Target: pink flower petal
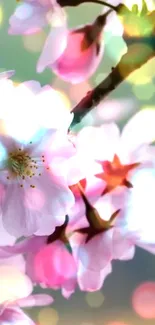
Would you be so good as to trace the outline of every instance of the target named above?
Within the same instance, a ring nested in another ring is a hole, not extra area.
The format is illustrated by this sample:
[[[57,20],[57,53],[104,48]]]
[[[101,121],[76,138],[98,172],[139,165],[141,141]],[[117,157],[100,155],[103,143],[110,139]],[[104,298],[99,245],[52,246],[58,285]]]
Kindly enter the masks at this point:
[[[104,269],[99,272],[97,272],[86,269],[81,265],[80,266],[78,272],[78,282],[79,286],[82,291],[87,291],[91,292],[95,291],[100,290],[107,275],[111,273],[112,271],[111,263],[109,263]]]
[[[53,298],[50,296],[46,294],[34,294],[36,295],[31,295],[27,297],[22,299],[18,299],[16,302],[18,305],[19,306],[23,308],[27,307],[42,306],[40,307],[44,306],[49,305],[53,302]]]
[[[40,217],[39,213],[36,212],[38,211],[33,211],[33,213],[28,209],[25,208],[23,202],[24,204],[24,192],[22,187],[21,189],[18,183],[13,183],[15,184],[9,184],[8,188],[7,186],[6,196],[3,203],[2,204],[2,212],[3,224],[6,230],[12,235],[16,236],[16,237],[32,235],[38,228],[38,221]]]
[[[2,203],[2,215],[4,228],[12,235],[16,236],[16,237],[32,235],[41,229],[42,224],[44,219],[45,226],[43,227],[46,233],[40,233],[40,235],[48,235],[53,232],[56,226],[61,224],[64,222],[65,216],[69,211],[71,207],[74,203],[74,197],[64,180],[47,171],[41,174],[43,175],[38,179],[37,177],[35,180],[35,184],[36,188],[30,190],[30,186],[32,183],[31,179],[26,181],[23,188],[20,187],[18,183],[10,184],[7,188],[6,194],[4,199]],[[12,224],[12,218],[14,218],[14,222]]]
[[[44,220],[45,224],[47,222],[50,226],[50,219],[51,221],[51,232],[53,232],[53,226],[61,225],[64,222],[65,216],[70,210],[74,203],[74,196],[65,183],[63,179],[57,177],[57,176],[50,174],[50,172],[44,172],[40,178],[40,182],[38,184],[38,190],[40,187],[40,189],[43,193],[46,199],[45,203],[41,211],[42,219],[44,215]],[[42,221],[41,217],[40,217],[38,225],[38,229],[39,231],[41,224],[42,226]],[[47,229],[48,231],[48,235],[49,233],[49,229]]]
[[[43,72],[45,68],[51,64],[52,64],[60,57],[64,50],[66,46],[67,42],[67,31],[66,22],[63,26],[53,27],[46,40],[45,43],[43,50],[37,64],[37,72],[39,73]]]
[[[97,53],[97,47],[95,41],[87,48],[82,51],[81,47],[83,39],[85,35],[85,30],[84,32],[79,29],[78,33],[75,29],[69,32],[67,42],[67,46],[61,56],[57,60],[57,61],[50,66],[53,71],[64,80],[73,83],[79,83],[87,79],[94,73],[98,66],[101,60],[103,52],[103,44],[100,48],[99,53]]]
[[[15,74],[15,70],[11,70],[9,71],[5,71],[0,73],[0,81],[2,79],[6,79],[10,78]]]
[[[25,314],[18,308],[13,307],[9,307],[9,308],[4,309],[3,313],[0,316],[0,323],[3,324],[12,324],[21,325],[19,324],[28,325],[35,325],[33,321]]]
[[[31,252],[31,253],[34,252],[38,251],[44,244],[46,241],[47,237],[45,236],[37,237],[39,236],[32,236],[34,237],[24,239],[16,243],[12,246],[8,246],[0,247],[0,258],[7,258],[16,255],[21,254],[25,254]]]
[[[11,152],[11,151],[16,149],[20,147],[21,147],[20,143],[13,138],[9,136],[1,134],[0,135],[0,144],[2,144],[2,145],[7,152]],[[3,152],[2,153],[3,155]]]
[[[98,272],[105,268],[112,258],[112,243],[113,229],[104,232],[95,236],[89,241],[85,243],[86,236],[84,235],[79,234],[75,234],[74,237],[72,236],[70,240],[73,251],[74,256],[77,262],[79,261],[83,266],[85,268],[91,271]]]
[[[17,267],[18,269],[19,270],[24,273],[25,271],[25,262],[24,257],[20,254],[21,255],[11,256],[9,257],[8,255],[8,258],[0,258],[0,266],[6,265],[4,266],[8,265]],[[5,257],[7,257],[6,255]]]
[[[134,256],[135,250],[135,246],[133,243],[134,241],[126,235],[123,235],[119,229],[115,229],[113,236],[113,258],[116,259],[125,260],[132,259]]]
[[[75,287],[76,279],[76,265],[74,260],[72,256],[67,250],[65,246],[62,242],[58,240],[53,243],[48,245],[44,247],[39,251],[35,257],[34,262],[34,268],[36,276],[37,281],[41,283],[45,283],[47,286],[52,288],[59,287],[64,287],[69,290],[73,290],[73,284]]]
[[[154,126],[155,120],[155,110],[153,109],[146,109],[140,111],[132,117],[123,129],[122,133],[121,138],[122,151],[128,152],[132,152],[143,144],[149,144],[154,141],[155,137],[155,130]]]
[[[138,246],[144,249],[153,254],[155,254],[155,243],[151,244],[146,242],[141,241],[137,241],[136,244]]]
[[[47,11],[47,9],[37,5],[35,5],[28,3],[24,3],[20,5],[19,5],[12,16],[11,17],[9,21],[10,25],[9,32],[11,34],[19,34],[34,33],[36,32],[45,25],[47,24],[46,16],[45,15]]]
[[[10,235],[5,229],[2,222],[2,217],[0,213],[0,246],[11,245],[15,242],[16,238],[15,237]],[[0,194],[2,194],[1,191]]]
[[[112,160],[113,157],[117,149],[119,143],[120,133],[119,129],[115,123],[107,123],[100,127],[91,127],[91,126],[83,128],[79,133],[77,137],[77,141],[76,143],[77,149],[83,152],[83,156],[86,151],[87,151],[87,155],[97,160]],[[101,151],[101,147],[105,149]],[[107,145],[108,142],[108,147]]]

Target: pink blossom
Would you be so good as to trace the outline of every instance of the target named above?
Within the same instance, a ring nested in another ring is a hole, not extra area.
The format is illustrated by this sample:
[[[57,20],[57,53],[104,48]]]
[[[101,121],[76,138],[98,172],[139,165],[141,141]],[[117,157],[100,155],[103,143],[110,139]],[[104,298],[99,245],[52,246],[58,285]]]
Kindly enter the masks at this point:
[[[26,262],[26,272],[34,283],[37,283],[44,287],[55,289],[62,289],[62,293],[65,298],[67,298],[75,291],[76,283],[76,272],[77,270],[75,261],[72,255],[68,250],[64,242],[58,239],[50,243],[47,241],[49,240],[47,236],[34,236],[34,237],[21,241],[12,246],[1,247],[0,252],[0,257],[7,261],[11,256],[18,256],[18,254],[25,254]]]
[[[50,296],[46,294],[38,294],[34,295],[31,295],[27,297],[12,301],[8,301],[3,304],[0,305],[0,322],[1,324],[5,324],[7,323],[11,325],[15,324],[20,325],[20,324],[29,325],[35,325],[35,323],[24,313],[20,307],[24,307],[24,308],[28,307],[41,306],[45,306],[50,304],[53,302],[53,298]]]
[[[24,259],[22,255],[18,255],[14,256],[10,254],[10,257],[4,259],[0,258],[0,324],[19,324],[32,325],[34,324],[30,318],[19,308],[22,307],[29,307],[47,305],[51,304],[53,302],[53,298],[46,294],[40,294],[32,295],[33,287],[32,283],[29,277],[25,274],[24,263]],[[4,251],[5,253],[5,249],[3,247]]]
[[[37,282],[45,284],[48,288],[49,287],[57,289],[61,287],[63,295],[67,298],[75,291],[76,281],[76,274],[77,270],[75,261],[72,255],[68,251],[64,244],[58,240],[53,243],[45,246],[35,255],[34,262],[34,269],[36,280]]]
[[[0,135],[0,141],[3,146],[5,157],[1,159],[1,175],[0,179],[1,201],[0,205],[2,214],[3,225],[9,233],[18,237],[30,235],[36,232],[40,229],[43,222],[45,223],[41,232],[53,232],[56,225],[63,223],[65,215],[73,204],[74,202],[73,196],[67,185],[66,179],[60,175],[57,174],[57,170],[54,171],[54,164],[55,154],[51,153],[51,157],[49,161],[49,145],[55,140],[56,132],[52,130],[49,130],[35,142],[35,140],[25,145],[14,140],[13,138]],[[53,169],[52,166],[52,157],[53,159]],[[14,221],[12,223],[12,217]]]
[[[5,71],[0,73],[0,80],[5,79],[6,77],[6,79],[10,78],[14,75],[15,71],[13,70],[8,70],[10,71]]]
[[[139,169],[151,167],[153,164],[154,149],[150,144],[154,141],[155,135],[154,127],[155,113],[151,108],[146,110],[143,110],[134,115],[124,127],[121,134],[118,126],[114,123],[108,123],[98,127],[86,127],[78,133],[74,140],[74,145],[77,149],[77,155],[76,159],[81,169],[81,174],[81,178],[86,178],[88,180],[94,176],[101,181],[99,185],[102,189],[103,194],[109,193],[117,195],[124,195],[124,191],[131,194],[131,188],[134,187],[134,183],[130,181],[132,176],[137,173]],[[147,124],[150,128],[145,128]],[[87,150],[87,155],[84,154]],[[72,162],[74,161],[74,156]],[[82,175],[83,170],[83,177]]]
[[[122,213],[125,214],[122,216],[126,224],[126,228],[128,231],[137,233],[137,239],[135,244],[152,253],[155,254],[155,248],[154,225],[154,220],[155,206],[154,197],[155,183],[155,179],[154,164],[152,167],[139,170],[132,178],[132,182],[134,182],[134,186],[126,207]]]
[[[68,187],[68,176],[71,170],[67,168],[67,162],[70,157],[74,155],[75,150],[67,135],[67,129],[72,117],[70,113],[63,107],[59,105],[55,111],[55,107],[49,109],[50,101],[55,104],[56,93],[49,85],[41,88],[40,84],[34,81],[26,82],[15,87],[11,80],[3,78],[0,82],[0,87],[2,91],[1,99],[2,107],[0,115],[1,120],[0,129],[0,141],[1,151],[0,166],[1,170],[0,177],[0,206],[2,217],[3,226],[7,232],[16,237],[31,235],[34,233],[41,235],[47,235],[52,233],[56,226],[63,223],[66,215],[74,203],[74,198],[72,193]],[[45,128],[47,122],[51,128]],[[63,125],[60,117],[61,115],[64,125]],[[10,111],[12,104],[14,108]],[[5,132],[2,130],[5,126]],[[44,107],[45,103],[49,104]],[[22,117],[25,113],[25,118]]]
[[[104,48],[103,41],[101,44],[101,35],[107,18],[103,16],[99,16],[92,24],[72,29],[68,33],[67,44],[63,52],[55,62],[50,58],[51,54],[51,49],[45,47],[39,60],[37,67],[37,71],[41,72],[47,67],[51,68],[54,72],[64,80],[69,82],[76,83],[82,82],[84,80],[89,78],[96,70],[101,60],[103,54]]]
[[[16,324],[18,325],[22,324],[27,325],[35,325],[35,324],[21,309],[17,307],[7,306],[8,307],[4,308],[0,314],[0,323],[3,325],[8,324],[12,325]]]
[[[134,235],[129,233],[125,233],[123,227],[119,225],[119,221],[117,224],[117,217],[119,220],[119,216],[118,212],[113,213],[110,218],[109,212],[112,211],[112,205],[108,201],[102,202],[102,212],[99,216],[97,209],[89,206],[89,213],[88,210],[88,205],[86,208],[86,219],[90,219],[86,227],[86,224],[77,232],[71,236],[70,241],[73,252],[73,254],[78,266],[77,279],[81,290],[88,291],[94,291],[99,290],[102,286],[104,281],[108,274],[112,272],[112,267],[111,263],[113,259],[125,260],[132,259],[134,255],[135,250],[134,245]],[[91,222],[91,215],[92,217],[92,225]]]
[[[51,304],[53,301],[52,297],[46,294],[37,294],[35,295],[31,295],[25,298],[22,298],[14,301],[8,302],[5,303],[0,305],[0,322],[2,325],[7,323],[11,325],[15,324],[20,325],[20,324],[29,325],[35,325],[35,323],[24,313],[20,307],[24,307],[24,308],[28,307],[41,306],[45,306]]]
[[[69,230],[74,233],[70,236],[70,241],[74,257],[78,266],[77,279],[81,290],[95,291],[101,288],[106,277],[112,270],[111,262],[115,259],[124,260],[132,259],[135,252],[135,241],[137,238],[137,234],[127,231],[126,224],[120,212],[121,206],[121,200],[118,204],[119,209],[115,211],[115,206],[113,203],[112,197],[108,195],[98,198],[99,191],[94,191],[94,198],[92,197],[92,193],[88,191],[88,187],[86,191],[82,186],[80,181],[80,185],[78,182],[79,192],[81,195],[81,201],[76,193],[76,202],[70,214],[70,218],[71,222],[68,226]]]
[[[52,28],[48,38],[48,46],[52,47],[51,58],[51,62],[54,62],[63,52],[66,45],[67,39],[67,29],[66,16],[64,11],[57,2],[56,0],[24,0],[23,3],[19,4],[10,19],[10,23],[9,34],[31,34],[36,33],[46,26],[48,24],[50,24]],[[45,47],[47,47],[47,40],[45,43]]]

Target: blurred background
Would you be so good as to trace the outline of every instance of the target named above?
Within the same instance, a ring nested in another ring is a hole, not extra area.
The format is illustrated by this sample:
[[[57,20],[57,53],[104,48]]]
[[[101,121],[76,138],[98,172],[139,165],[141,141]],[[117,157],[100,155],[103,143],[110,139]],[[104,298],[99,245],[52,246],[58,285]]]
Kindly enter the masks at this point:
[[[138,248],[135,256],[132,261],[124,262],[113,262],[113,273],[107,278],[101,291],[94,293],[88,293],[77,291],[69,300],[65,300],[59,292],[50,292],[55,299],[51,307],[41,308],[36,308],[25,310],[38,325],[148,325],[155,325],[155,256],[152,255]],[[0,71],[11,70],[15,70],[16,72],[12,79],[16,84],[28,80],[38,80],[42,85],[49,84],[58,91],[67,109],[71,109],[85,95],[87,91],[94,87],[108,75],[112,67],[116,65],[126,47],[124,42],[121,37],[114,36],[112,31],[104,33],[103,40],[105,43],[105,51],[103,59],[94,76],[89,80],[77,85],[73,85],[63,82],[47,68],[42,74],[36,74],[36,64],[47,35],[48,28],[34,35],[14,36],[8,35],[9,18],[17,5],[16,0],[0,0]],[[154,105],[155,101],[155,59],[151,60],[138,71],[135,72],[115,90],[92,112],[85,117],[81,123],[75,128],[78,130],[86,125],[98,125],[114,119],[118,123],[121,128],[128,119],[137,111]],[[69,27],[74,27],[78,25],[85,24],[93,21],[102,10],[101,5],[88,4],[84,4],[75,8],[65,8],[68,15],[68,21]],[[42,291],[36,287],[36,292]],[[51,290],[43,290],[49,293]]]

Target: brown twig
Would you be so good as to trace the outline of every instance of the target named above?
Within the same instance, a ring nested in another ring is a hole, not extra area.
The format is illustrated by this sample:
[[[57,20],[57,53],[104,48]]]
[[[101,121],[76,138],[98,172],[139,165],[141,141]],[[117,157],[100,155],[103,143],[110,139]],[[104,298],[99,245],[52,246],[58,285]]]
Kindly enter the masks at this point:
[[[81,5],[83,3],[93,3],[103,5],[108,7],[114,10],[115,10],[116,6],[113,6],[112,4],[105,2],[107,1],[97,0],[57,0],[57,3],[62,7],[69,6],[73,7]]]
[[[80,123],[84,116],[89,112],[96,106],[112,91],[121,83],[133,72],[141,67],[147,62],[155,56],[155,35],[148,37],[127,37],[123,39],[127,42],[128,49],[127,53],[123,55],[120,61],[107,77],[107,78],[102,81],[99,85],[92,90],[87,93],[86,96],[71,110],[74,114],[74,118],[70,127],[70,129],[76,125],[76,124]]]

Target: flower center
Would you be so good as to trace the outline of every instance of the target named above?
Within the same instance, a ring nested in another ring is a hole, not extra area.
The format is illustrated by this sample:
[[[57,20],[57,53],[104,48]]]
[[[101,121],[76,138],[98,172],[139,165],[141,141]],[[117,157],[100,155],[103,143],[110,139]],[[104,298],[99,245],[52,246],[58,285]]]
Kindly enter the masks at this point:
[[[9,155],[7,163],[8,168],[12,175],[16,177],[18,176],[20,177],[33,175],[32,168],[35,166],[35,162],[32,161],[31,158],[26,152],[19,149],[19,150],[9,153]],[[31,165],[32,162],[34,165],[34,166]]]
[[[22,181],[29,177],[31,178],[35,176],[39,176],[43,175],[39,172],[43,169],[43,164],[41,163],[45,163],[44,155],[43,155],[38,159],[33,158],[29,155],[27,151],[23,150],[19,148],[8,154],[8,158],[6,163],[6,167],[8,171],[8,174],[7,179],[19,179]],[[35,188],[35,186],[34,185],[30,185],[30,187]],[[49,170],[49,167],[46,167],[47,170]],[[20,187],[23,187],[23,184],[21,184]]]
[[[105,194],[110,191],[119,186],[125,186],[131,189],[132,185],[126,178],[127,177],[129,172],[138,167],[139,167],[140,163],[133,163],[125,165],[123,165],[120,161],[119,157],[115,154],[112,162],[108,161],[105,161],[101,162],[104,172],[95,175],[95,176],[103,180],[107,183],[107,185],[105,189],[102,194],[102,195]]]

